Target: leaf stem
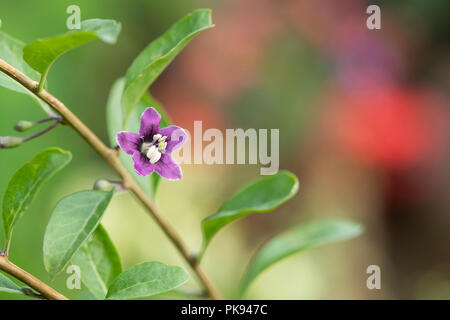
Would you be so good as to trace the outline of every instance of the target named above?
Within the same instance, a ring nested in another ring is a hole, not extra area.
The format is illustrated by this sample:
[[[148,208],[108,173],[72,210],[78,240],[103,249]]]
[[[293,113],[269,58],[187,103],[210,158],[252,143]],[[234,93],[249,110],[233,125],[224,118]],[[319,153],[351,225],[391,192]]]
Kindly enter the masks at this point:
[[[38,92],[42,91],[43,87],[44,89],[45,83],[49,69],[48,67],[44,74],[41,75],[41,78],[38,86],[37,91]]]
[[[33,289],[40,293],[40,295],[35,294],[27,290],[22,290],[25,294],[30,296],[43,298],[51,300],[68,300],[66,297],[55,290],[32,275],[25,271],[8,260],[7,256],[2,254],[0,257],[0,270],[4,271],[12,276],[25,283]]]
[[[0,255],[2,255],[8,257],[8,253],[10,242],[9,240],[6,240],[4,247],[3,254],[0,249]]]
[[[221,299],[221,295],[215,289],[203,271],[197,260],[184,243],[176,231],[163,217],[155,205],[137,183],[121,163],[118,157],[117,150],[108,147],[68,108],[54,96],[44,89],[39,90],[39,83],[31,79],[0,58],[0,70],[7,75],[18,82],[45,102],[62,116],[65,121],[90,145],[116,172],[121,178],[124,186],[134,194],[137,198],[145,207],[149,213],[154,219],[191,267],[205,288],[210,298],[215,299]]]

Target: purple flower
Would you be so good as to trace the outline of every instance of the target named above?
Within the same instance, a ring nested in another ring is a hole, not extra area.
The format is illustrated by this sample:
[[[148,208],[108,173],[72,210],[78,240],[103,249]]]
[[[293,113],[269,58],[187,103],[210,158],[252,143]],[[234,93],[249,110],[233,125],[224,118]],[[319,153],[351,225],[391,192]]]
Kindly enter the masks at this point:
[[[161,115],[153,108],[148,108],[142,113],[139,134],[123,131],[117,134],[116,139],[121,148],[128,154],[132,155],[135,170],[139,175],[144,176],[151,174],[155,171],[162,177],[171,180],[176,180],[181,179],[182,173],[179,166],[170,155],[171,152],[180,147],[186,141],[187,136],[184,130],[176,126],[170,126],[160,129]]]

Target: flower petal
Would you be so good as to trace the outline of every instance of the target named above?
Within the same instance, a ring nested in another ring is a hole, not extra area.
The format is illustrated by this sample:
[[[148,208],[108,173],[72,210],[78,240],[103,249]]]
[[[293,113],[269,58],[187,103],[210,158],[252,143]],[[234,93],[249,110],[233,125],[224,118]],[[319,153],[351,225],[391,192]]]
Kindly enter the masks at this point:
[[[125,131],[121,131],[123,132],[119,132],[116,136],[116,140],[120,147],[128,154],[132,154],[139,149],[140,140],[140,136],[136,133],[127,132]]]
[[[170,155],[166,154],[162,154],[162,155],[159,161],[155,163],[155,171],[162,177],[169,180],[177,180],[181,179],[182,175],[181,169],[179,165],[174,161]]]
[[[134,152],[134,153],[132,158],[134,163],[134,167],[137,173],[142,176],[146,176],[152,173],[155,169],[155,165],[150,163],[148,159],[142,154],[138,151]]]
[[[159,131],[160,135],[167,136],[166,143],[167,141],[166,153],[170,153],[174,150],[177,149],[183,145],[183,144],[187,139],[188,138],[186,132],[181,128],[177,126],[169,126],[165,128],[164,128]]]
[[[152,138],[154,134],[158,133],[159,129],[159,125],[161,120],[161,117],[159,113],[153,108],[148,108],[142,113],[141,117],[141,121],[139,134],[144,137],[148,138]]]

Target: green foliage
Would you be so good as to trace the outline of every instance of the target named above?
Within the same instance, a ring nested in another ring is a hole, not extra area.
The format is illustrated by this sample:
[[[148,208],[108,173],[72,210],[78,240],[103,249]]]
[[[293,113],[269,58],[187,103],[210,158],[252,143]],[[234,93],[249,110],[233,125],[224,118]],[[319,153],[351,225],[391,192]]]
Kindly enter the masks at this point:
[[[143,96],[147,89],[176,56],[189,42],[192,38],[202,31],[213,27],[211,19],[211,10],[207,9],[199,9],[187,15],[175,24],[161,36],[149,44],[138,56],[133,62],[127,72],[125,79],[124,90],[122,98],[122,106],[124,109],[124,123],[126,123],[133,109]]]
[[[49,38],[41,39],[36,40],[23,48],[23,58],[31,67],[42,75],[46,75],[53,62],[62,54],[72,49],[92,41],[98,39],[110,44],[115,43],[120,32],[121,28],[121,24],[113,20],[91,19],[82,22],[79,30],[70,31],[64,34]]]
[[[123,119],[121,103],[121,99],[124,86],[124,80],[125,79],[121,78],[116,80],[110,90],[106,108],[106,117],[107,131],[109,140],[111,147],[117,146],[116,136],[118,132],[123,131],[127,129],[125,125],[123,125]]]
[[[111,89],[107,106],[107,122],[109,139],[112,146],[116,145],[116,136],[119,131],[139,132],[140,116],[147,107],[154,107],[162,116],[161,127],[169,126],[169,120],[163,109],[157,101],[145,92],[148,88],[159,75],[188,43],[197,34],[201,31],[212,27],[210,10],[197,10],[181,19],[165,33],[146,47],[133,62],[127,72],[125,79],[118,79]],[[121,162],[150,197],[154,198],[160,177],[154,173],[148,177],[142,177],[135,174],[133,161],[130,157],[121,153],[120,158]]]
[[[306,225],[302,225],[275,237],[261,247],[255,255],[250,264],[244,277],[241,289],[245,290],[250,284],[261,272],[282,259],[299,252],[326,244],[340,241],[352,238],[360,235],[362,231],[362,227],[358,224],[349,221],[339,220],[325,220],[311,223]]]
[[[72,263],[79,266],[81,271],[81,280],[93,295],[98,299],[104,299],[107,293],[108,288],[111,284],[113,279],[117,277],[122,271],[122,267],[120,257],[106,230],[100,224],[92,235],[80,249],[75,254],[72,259]]]
[[[0,30],[0,58],[2,59],[32,79],[37,81],[39,78],[39,74],[35,71],[24,61],[22,56],[25,43],[19,40],[13,38]],[[39,104],[42,109],[47,113],[52,114],[52,112],[49,106],[24,87],[0,71],[0,86],[21,93],[26,94]]]
[[[203,220],[202,227],[204,237],[203,250],[205,250],[213,236],[222,228],[233,221],[249,214],[256,212],[265,212],[273,210],[291,198],[297,193],[299,185],[297,177],[293,174],[287,171],[280,171],[276,174],[261,178],[246,186],[235,194],[221,206],[217,213]]]
[[[182,267],[168,266],[159,262],[148,262],[136,265],[123,272],[120,257],[106,230],[99,223],[115,191],[87,190],[66,196],[55,207],[44,236],[44,266],[53,278],[65,268],[70,261],[81,268],[81,280],[95,298],[116,300],[144,298],[170,291],[179,287],[188,280],[189,275]],[[109,139],[112,147],[116,146],[116,136],[119,131],[139,132],[141,114],[147,107],[153,107],[162,115],[161,128],[170,124],[169,119],[160,104],[147,93],[148,88],[188,43],[200,32],[213,27],[210,10],[200,9],[187,15],[176,23],[166,32],[147,46],[132,63],[124,77],[117,80],[111,89],[107,106],[107,122]],[[97,39],[111,44],[116,42],[122,26],[113,20],[92,19],[82,22],[80,30],[74,30],[58,36],[37,40],[26,46],[21,42],[0,31],[0,57],[34,80],[38,80],[41,74],[41,86],[45,84],[45,78],[53,62],[67,51]],[[274,175],[263,177],[244,187],[225,202],[215,214],[202,221],[203,243],[201,256],[216,233],[230,223],[251,213],[272,211],[290,199],[298,192],[299,184],[297,177],[288,171],[281,171]],[[242,283],[243,293],[262,272],[282,259],[301,251],[354,237],[362,232],[361,225],[341,220],[327,220],[300,226],[275,237],[260,248],[249,265]],[[2,211],[7,243],[9,245],[14,225],[30,204],[42,184],[71,160],[71,153],[55,148],[50,148],[41,152],[14,174],[4,195]],[[149,196],[154,198],[160,177],[154,174],[146,178],[136,175],[131,157],[121,152],[120,161]],[[0,72],[0,86],[29,95],[38,101],[46,112],[51,113],[50,109],[32,93],[4,74]],[[30,288],[22,288],[0,273],[0,291],[36,296]],[[15,130],[24,131],[32,127],[32,122],[21,121]],[[18,142],[4,136],[9,144]]]
[[[15,293],[19,294],[23,294],[23,293],[20,287],[7,277],[1,273],[0,274],[0,292]]]
[[[49,222],[45,233],[43,250],[44,256],[44,265],[49,274],[53,277],[62,271],[78,250],[87,240],[97,227],[113,195],[113,191],[108,192],[93,190],[87,190],[72,194],[64,198],[56,205]]]
[[[7,243],[10,242],[12,232],[15,224],[31,203],[42,184],[51,178],[56,172],[60,170],[70,162],[71,158],[71,153],[57,148],[48,148],[38,154],[31,160],[21,167],[13,176],[9,183],[3,198],[2,213]]]
[[[176,266],[168,266],[158,262],[146,262],[134,266],[119,275],[113,282],[107,294],[107,299],[120,300],[143,298],[162,293],[175,289],[187,281],[189,276],[183,268]]]

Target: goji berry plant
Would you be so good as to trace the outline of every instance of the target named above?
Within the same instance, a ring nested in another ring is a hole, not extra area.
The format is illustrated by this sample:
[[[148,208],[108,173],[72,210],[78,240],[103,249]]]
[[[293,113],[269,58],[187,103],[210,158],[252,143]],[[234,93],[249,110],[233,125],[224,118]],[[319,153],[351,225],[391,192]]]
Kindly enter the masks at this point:
[[[213,299],[223,298],[202,268],[201,260],[216,233],[232,222],[253,213],[272,211],[297,194],[299,184],[296,175],[285,171],[261,178],[244,187],[218,208],[217,212],[202,221],[203,245],[197,252],[188,248],[182,238],[167,221],[154,202],[155,193],[160,179],[178,180],[182,178],[181,168],[171,156],[171,152],[181,146],[188,139],[183,129],[171,124],[164,110],[148,93],[148,88],[184,47],[198,34],[213,27],[210,10],[201,9],[188,14],[145,48],[130,65],[124,77],[117,80],[111,91],[106,112],[109,147],[62,102],[49,92],[46,79],[53,62],[66,52],[94,40],[114,44],[121,30],[121,24],[112,20],[95,19],[83,21],[80,28],[54,37],[39,39],[27,45],[0,31],[0,86],[32,97],[48,116],[40,121],[19,121],[14,127],[16,131],[24,132],[43,124],[51,123],[46,129],[25,137],[0,136],[0,148],[25,147],[26,142],[49,132],[62,125],[69,126],[79,134],[117,174],[113,179],[96,179],[93,190],[84,190],[65,196],[55,207],[45,231],[43,247],[43,264],[53,279],[70,265],[77,265],[81,270],[81,281],[96,299],[127,299],[144,298],[172,290],[184,284],[192,274],[204,289],[199,295]],[[37,154],[14,173],[3,196],[2,215],[6,242],[0,252],[0,270],[26,284],[21,286],[0,272],[0,290],[45,299],[67,299],[64,295],[12,263],[8,258],[14,227],[30,205],[46,181],[69,164],[72,158],[70,151],[50,147]],[[101,220],[114,194],[119,191],[130,192],[143,206],[186,260],[189,270],[155,261],[141,263],[122,271],[121,259],[107,232],[101,225]],[[275,237],[260,247],[251,261],[242,280],[242,293],[260,273],[278,261],[294,253],[324,244],[357,236],[361,231],[360,225],[347,221],[335,219],[320,221],[295,227]]]

